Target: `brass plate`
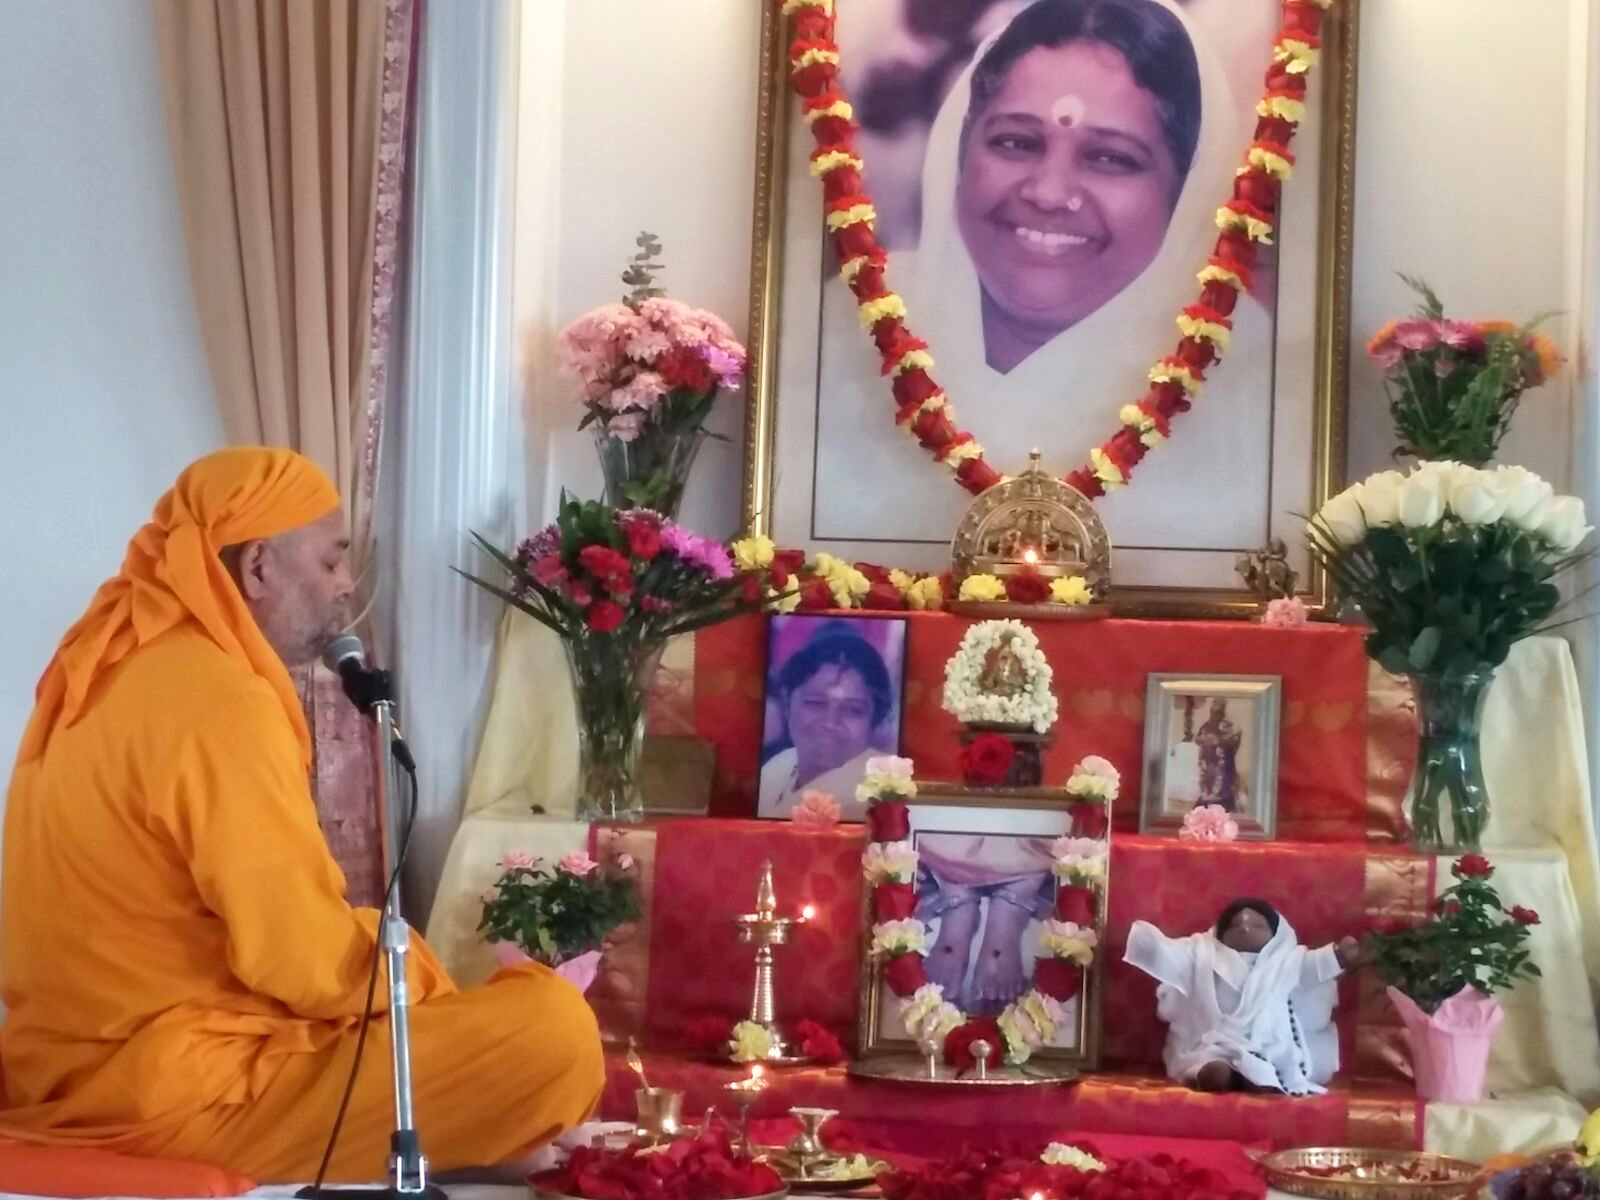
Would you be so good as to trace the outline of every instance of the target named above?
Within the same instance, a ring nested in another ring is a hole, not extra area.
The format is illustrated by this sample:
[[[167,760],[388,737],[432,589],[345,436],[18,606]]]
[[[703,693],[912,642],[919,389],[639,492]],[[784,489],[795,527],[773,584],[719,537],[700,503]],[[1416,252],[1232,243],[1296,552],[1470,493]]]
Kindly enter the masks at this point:
[[[825,1179],[799,1177],[793,1174],[789,1158],[783,1148],[772,1147],[761,1150],[761,1156],[783,1179],[791,1193],[821,1193],[857,1191],[874,1184],[880,1174],[891,1169],[890,1164],[868,1157],[870,1169],[858,1175],[832,1177]],[[835,1160],[844,1160],[856,1156],[834,1155]]]
[[[1457,1200],[1472,1193],[1480,1171],[1479,1165],[1462,1159],[1421,1152],[1343,1147],[1311,1147],[1260,1154],[1246,1151],[1263,1167],[1269,1186],[1298,1195],[1336,1200]],[[1398,1171],[1410,1168],[1425,1168],[1446,1178],[1426,1181],[1411,1181],[1393,1177]],[[1346,1168],[1351,1176],[1331,1178],[1304,1173],[1305,1168]]]
[[[953,1087],[980,1088],[1057,1086],[1077,1082],[1080,1073],[1073,1066],[1035,1059],[1023,1067],[1008,1067],[990,1071],[987,1078],[979,1079],[972,1075],[957,1078],[949,1067],[941,1065],[937,1078],[929,1079],[925,1060],[918,1057],[885,1055],[854,1061],[847,1068],[850,1075],[860,1078],[933,1087]]]

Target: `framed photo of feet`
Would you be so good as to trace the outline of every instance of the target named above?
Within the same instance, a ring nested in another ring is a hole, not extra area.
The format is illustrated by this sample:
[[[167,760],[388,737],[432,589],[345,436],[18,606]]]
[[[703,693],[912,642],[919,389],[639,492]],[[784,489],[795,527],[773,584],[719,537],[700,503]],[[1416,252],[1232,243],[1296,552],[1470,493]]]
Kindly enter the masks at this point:
[[[1101,967],[1098,944],[1103,941],[1109,850],[1109,829],[1085,829],[1065,805],[1033,797],[1018,797],[1009,805],[925,784],[909,807],[909,840],[917,855],[914,916],[925,928],[925,974],[968,1019],[996,1018],[1035,989],[1035,964],[1054,959],[1045,944],[1047,934],[1062,927],[1062,891],[1076,891],[1081,899],[1071,912],[1094,945],[1094,960],[1083,967],[1077,993],[1061,1001],[1062,1019],[1052,1035],[1033,1048],[1033,1056],[1087,1069],[1097,1064],[1100,1023]],[[863,957],[859,1035],[861,1056],[918,1054],[918,1044],[906,1026],[906,1005],[887,985],[881,961],[869,953]],[[1093,888],[1074,887],[1058,868],[1064,840],[1087,835],[1098,838],[1102,850],[1099,880]],[[865,916],[866,944],[872,940],[872,913]]]

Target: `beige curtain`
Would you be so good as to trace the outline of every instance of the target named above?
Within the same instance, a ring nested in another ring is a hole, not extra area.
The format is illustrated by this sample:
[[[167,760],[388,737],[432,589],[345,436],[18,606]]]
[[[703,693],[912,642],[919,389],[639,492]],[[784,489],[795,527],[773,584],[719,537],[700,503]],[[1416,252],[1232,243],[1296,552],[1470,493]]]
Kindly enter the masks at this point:
[[[367,575],[384,383],[383,371],[398,219],[412,0],[156,0],[156,19],[193,289],[213,382],[230,441],[293,447],[314,459],[337,481],[351,519],[354,569]],[[344,870],[352,903],[375,904],[382,894],[382,855],[373,784],[370,732],[329,673],[319,667],[299,681],[318,748],[313,786],[329,847]]]
[[[384,0],[157,0],[158,31],[192,279],[210,366],[229,437],[236,442],[290,446],[315,459],[338,483],[360,532],[367,526],[359,477],[370,365],[373,242],[384,59]]]

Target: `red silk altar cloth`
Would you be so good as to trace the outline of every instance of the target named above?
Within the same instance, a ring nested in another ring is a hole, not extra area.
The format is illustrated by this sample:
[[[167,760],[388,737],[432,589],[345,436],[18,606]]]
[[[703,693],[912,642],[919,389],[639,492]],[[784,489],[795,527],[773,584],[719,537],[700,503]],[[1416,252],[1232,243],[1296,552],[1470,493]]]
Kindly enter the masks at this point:
[[[1275,675],[1284,680],[1277,811],[1279,837],[1307,841],[1395,841],[1402,835],[1393,804],[1368,804],[1368,665],[1360,629],[1320,624],[1285,630],[1246,622],[1111,620],[1031,621],[1052,666],[1061,715],[1045,763],[1046,783],[1060,784],[1078,759],[1094,753],[1110,759],[1122,773],[1123,787],[1115,812],[1117,829],[1137,830],[1147,676],[1154,672]],[[748,616],[696,633],[691,704],[693,732],[717,747],[712,815],[753,816],[756,811],[766,651],[766,617]],[[858,619],[905,618],[908,626],[901,752],[915,760],[919,779],[958,780],[959,725],[940,705],[945,666],[972,621],[949,613],[863,614]]]
[[[771,859],[780,908],[790,914],[811,903],[817,914],[776,951],[776,993],[780,1020],[817,1020],[850,1044],[855,1035],[862,942],[861,828],[852,825],[817,831],[789,823],[685,818],[597,832],[638,859],[645,882],[645,917],[628,944],[617,947],[617,980],[608,966],[591,996],[612,1036],[642,1035],[648,1045],[685,1049],[688,1030],[702,1016],[740,1019],[749,1009],[753,976],[752,952],[737,941],[731,918],[753,908],[761,861]],[[1238,843],[1201,847],[1162,838],[1121,835],[1113,837],[1105,944],[1102,948],[1102,1062],[1159,1074],[1166,1030],[1155,1014],[1155,983],[1121,960],[1133,920],[1147,919],[1172,936],[1206,929],[1231,899],[1251,894],[1279,906],[1308,947],[1422,916],[1430,899],[1432,860],[1353,844]],[[1340,981],[1341,1077],[1402,1079],[1408,1073],[1399,1022],[1371,971]],[[644,1003],[618,1003],[625,994]]]
[[[840,1067],[775,1068],[766,1075],[770,1083],[751,1110],[752,1121],[783,1117],[792,1106],[834,1109],[846,1141],[839,1142],[830,1121],[830,1141],[893,1154],[935,1158],[968,1144],[992,1144],[1001,1140],[1036,1141],[1078,1132],[1087,1136],[1137,1134],[1155,1138],[1211,1139],[1277,1147],[1344,1144],[1420,1150],[1423,1124],[1420,1107],[1409,1089],[1343,1089],[1312,1097],[1236,1093],[1213,1096],[1156,1079],[1096,1073],[1071,1086],[1004,1089],[934,1088],[853,1078]],[[675,1056],[645,1055],[646,1072],[653,1086],[683,1090],[685,1118],[692,1119],[714,1107],[734,1118],[738,1111],[722,1088],[749,1071]],[[599,1112],[607,1120],[633,1120],[638,1079],[621,1058],[611,1057]],[[1109,1140],[1105,1150],[1118,1153]]]

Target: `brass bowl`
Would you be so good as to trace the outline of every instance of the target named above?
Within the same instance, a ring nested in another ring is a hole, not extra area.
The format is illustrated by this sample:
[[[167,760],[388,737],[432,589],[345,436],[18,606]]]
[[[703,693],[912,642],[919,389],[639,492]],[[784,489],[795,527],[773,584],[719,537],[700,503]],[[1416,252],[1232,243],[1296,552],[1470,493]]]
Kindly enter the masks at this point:
[[[1342,1147],[1316,1147],[1250,1154],[1265,1172],[1269,1186],[1292,1194],[1336,1200],[1457,1200],[1477,1193],[1481,1167],[1469,1161],[1435,1154],[1412,1151]],[[1402,1178],[1401,1172],[1426,1170],[1432,1178],[1418,1180]],[[1307,1173],[1307,1168],[1318,1170],[1341,1169],[1346,1173],[1335,1177]]]

